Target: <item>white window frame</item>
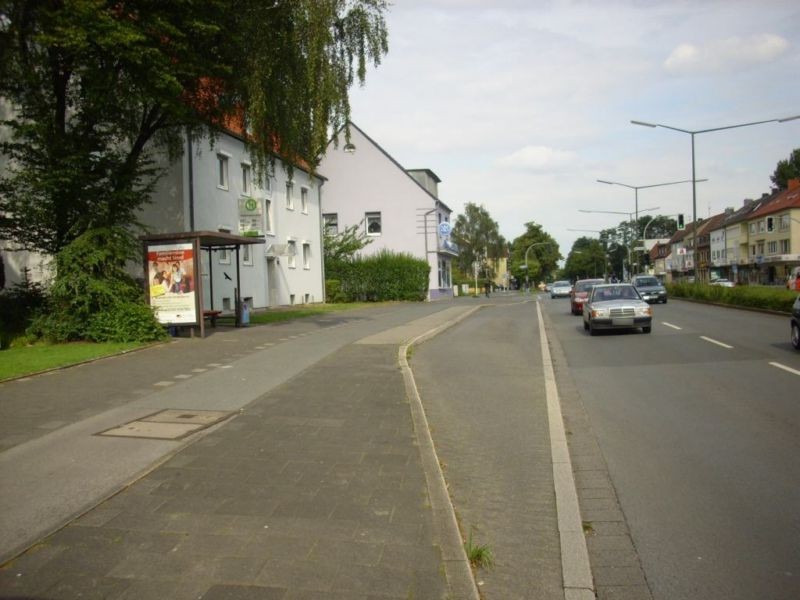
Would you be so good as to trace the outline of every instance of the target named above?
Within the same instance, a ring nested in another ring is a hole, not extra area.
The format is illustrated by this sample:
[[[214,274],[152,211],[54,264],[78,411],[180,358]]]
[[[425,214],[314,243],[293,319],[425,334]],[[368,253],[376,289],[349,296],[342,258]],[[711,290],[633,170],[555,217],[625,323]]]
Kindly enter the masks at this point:
[[[311,269],[311,245],[307,242],[302,243],[302,248],[303,256],[302,254],[303,263],[303,267],[306,271]]]
[[[248,266],[252,267],[254,263],[253,262],[253,253],[250,244],[242,244],[242,252],[241,257],[243,266]]]
[[[289,269],[296,269],[296,261],[297,247],[296,240],[287,240],[288,252],[287,261],[287,265]]]
[[[241,163],[242,175],[242,195],[250,195],[252,192],[252,167],[250,163]]]
[[[265,218],[265,233],[267,234],[274,235],[273,221],[272,206],[272,201],[269,199],[264,199],[263,202],[264,203],[263,207]]]
[[[325,231],[331,235],[338,235],[339,231],[338,222],[338,213],[324,213],[323,216],[323,220]],[[335,223],[335,231],[331,232],[331,226],[329,221],[332,216]]]
[[[778,242],[776,241],[770,241],[768,242],[767,243],[767,253],[771,255],[776,254],[777,254],[778,250]]]
[[[308,214],[308,206],[309,188],[305,186],[301,186],[301,212],[304,214]]]
[[[762,233],[766,231],[766,221],[767,220],[763,219],[758,222],[758,233]]]
[[[757,226],[756,222],[751,222],[749,225],[749,233],[751,234],[755,234],[757,231]]]
[[[791,252],[791,239],[783,239],[781,240],[780,241],[780,253],[783,254],[790,254]]]
[[[220,248],[218,256],[218,260],[219,264],[231,265],[231,254],[229,249],[225,248]]]
[[[294,186],[293,182],[287,181],[286,186],[286,210],[294,210],[293,194],[293,190]]]
[[[790,228],[790,224],[791,218],[789,214],[785,214],[780,216],[779,231],[785,231]]]
[[[373,237],[378,237],[382,235],[382,213],[378,211],[372,212],[365,212],[365,223],[366,235]],[[370,232],[370,227],[371,219],[377,218],[377,222],[379,227],[379,231],[375,232]]]
[[[229,160],[230,156],[221,152],[217,152],[217,189],[229,190]]]

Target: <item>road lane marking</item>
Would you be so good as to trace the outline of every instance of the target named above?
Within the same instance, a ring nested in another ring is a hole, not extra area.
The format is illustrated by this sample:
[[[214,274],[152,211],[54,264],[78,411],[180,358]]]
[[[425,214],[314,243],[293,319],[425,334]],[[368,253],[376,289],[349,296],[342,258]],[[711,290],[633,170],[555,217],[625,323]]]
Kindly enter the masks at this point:
[[[794,374],[800,376],[800,370],[797,370],[782,364],[775,362],[770,362],[769,364],[773,366],[786,371]]]
[[[701,339],[728,349],[732,349],[734,347],[724,343],[705,336],[700,336]]]
[[[682,330],[682,328],[678,326],[666,322],[662,322],[662,324],[673,329],[678,330]]]

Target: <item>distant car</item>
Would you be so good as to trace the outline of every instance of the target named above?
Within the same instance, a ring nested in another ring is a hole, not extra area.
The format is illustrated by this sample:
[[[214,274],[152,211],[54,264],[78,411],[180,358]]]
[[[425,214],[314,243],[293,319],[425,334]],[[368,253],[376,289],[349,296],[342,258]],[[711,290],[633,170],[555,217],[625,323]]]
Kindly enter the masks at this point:
[[[584,302],[585,302],[592,287],[595,285],[606,283],[603,279],[585,279],[585,280],[577,280],[573,287],[570,295],[571,301],[571,312],[575,315],[581,315]]]
[[[644,333],[650,333],[652,328],[652,309],[648,303],[642,299],[639,293],[631,284],[605,284],[593,286],[587,300],[583,306],[583,323],[584,329],[589,331],[590,335],[595,335],[599,329],[630,329],[641,328]]]
[[[652,302],[667,303],[667,292],[665,287],[659,282],[657,278],[651,275],[637,275],[632,277],[631,283],[637,290],[645,302]]]
[[[551,286],[550,292],[551,298],[564,297],[569,297],[572,289],[572,284],[568,281],[555,281]]]
[[[710,285],[714,286],[723,287],[731,287],[729,288],[735,287],[735,282],[729,280],[724,278],[713,280]]]
[[[799,294],[793,305],[791,321],[791,341],[794,348],[800,351],[800,296]]]

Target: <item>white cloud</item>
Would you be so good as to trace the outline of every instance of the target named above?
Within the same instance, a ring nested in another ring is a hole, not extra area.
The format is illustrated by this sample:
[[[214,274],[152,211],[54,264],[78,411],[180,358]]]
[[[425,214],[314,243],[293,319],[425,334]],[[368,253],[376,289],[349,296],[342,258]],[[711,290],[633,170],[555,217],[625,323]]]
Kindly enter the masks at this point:
[[[526,146],[507,156],[501,158],[496,161],[496,164],[501,167],[537,171],[550,171],[573,165],[577,157],[574,152],[552,148],[544,146]]]
[[[743,38],[736,36],[712,41],[703,45],[684,43],[676,47],[664,62],[664,67],[671,72],[681,74],[707,73],[732,71],[738,68],[772,61],[786,52],[790,43],[783,37],[773,34],[759,34]]]

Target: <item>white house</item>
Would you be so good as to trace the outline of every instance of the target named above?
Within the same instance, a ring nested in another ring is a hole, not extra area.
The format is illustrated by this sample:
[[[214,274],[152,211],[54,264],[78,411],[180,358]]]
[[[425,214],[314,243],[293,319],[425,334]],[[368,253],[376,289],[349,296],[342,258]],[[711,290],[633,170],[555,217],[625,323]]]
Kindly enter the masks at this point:
[[[216,231],[244,235],[265,236],[265,244],[242,245],[239,256],[241,289],[238,296],[253,309],[324,301],[324,277],[322,259],[320,192],[325,178],[310,173],[304,165],[295,165],[290,179],[283,162],[276,158],[275,169],[262,181],[258,181],[243,139],[233,132],[224,132],[212,144],[208,138],[189,140],[182,159],[172,165],[166,176],[161,179],[149,205],[144,207],[141,218],[152,234],[192,231]],[[205,307],[226,311],[235,309],[236,257],[232,250],[217,249],[202,253],[201,271]],[[214,280],[209,283],[209,271]]]
[[[452,296],[451,261],[458,253],[457,246],[449,240],[450,208],[437,197],[440,180],[430,169],[406,169],[357,126],[350,122],[351,141],[346,146],[340,130],[338,147],[331,140],[319,169],[331,178],[325,185],[322,199],[323,215],[326,226],[337,232],[357,223],[373,241],[361,252],[369,255],[385,250],[407,253],[427,261],[431,268],[429,283],[429,299]]]

